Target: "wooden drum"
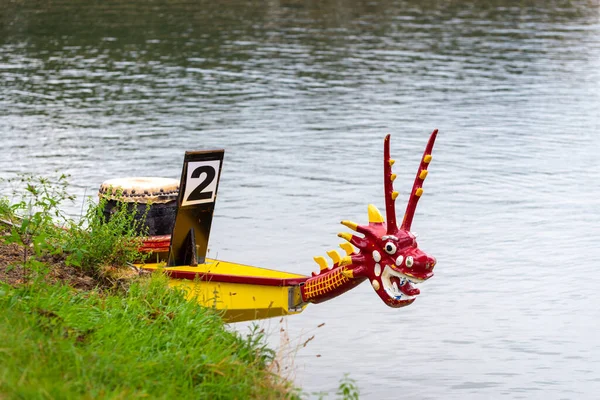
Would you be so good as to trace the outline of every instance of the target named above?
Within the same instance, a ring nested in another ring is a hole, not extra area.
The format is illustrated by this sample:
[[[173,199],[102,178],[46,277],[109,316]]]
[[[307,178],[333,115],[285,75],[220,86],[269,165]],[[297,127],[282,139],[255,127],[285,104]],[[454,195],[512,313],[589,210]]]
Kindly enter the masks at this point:
[[[146,213],[145,225],[148,236],[154,236],[171,235],[175,220],[177,209],[177,202],[179,191],[179,180],[166,178],[152,177],[136,177],[132,178],[119,178],[106,181],[101,185],[98,196],[107,200],[103,213],[108,220],[115,213],[120,202],[125,202],[131,211],[135,213],[135,219],[141,220]],[[147,206],[149,208],[146,215]]]

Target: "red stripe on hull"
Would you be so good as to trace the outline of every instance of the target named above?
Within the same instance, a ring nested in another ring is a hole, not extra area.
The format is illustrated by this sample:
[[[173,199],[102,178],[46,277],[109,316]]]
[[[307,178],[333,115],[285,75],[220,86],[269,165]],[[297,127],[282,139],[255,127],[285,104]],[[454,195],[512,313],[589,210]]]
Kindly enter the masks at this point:
[[[249,276],[245,276],[194,272],[171,270],[167,269],[163,270],[169,277],[177,279],[193,280],[197,279],[201,281],[223,282],[245,284],[251,284],[269,286],[296,286],[305,282],[309,277],[297,278],[272,278]]]

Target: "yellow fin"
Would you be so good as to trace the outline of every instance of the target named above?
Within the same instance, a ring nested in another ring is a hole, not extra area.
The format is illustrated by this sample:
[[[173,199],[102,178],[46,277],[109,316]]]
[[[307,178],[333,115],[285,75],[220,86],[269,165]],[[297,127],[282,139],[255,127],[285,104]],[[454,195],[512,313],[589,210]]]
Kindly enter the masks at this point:
[[[397,196],[398,198],[399,192],[395,191],[393,191],[391,195],[392,199],[392,200],[396,200]]]
[[[396,174],[391,174],[390,179],[392,182],[395,181],[395,180],[397,176]]]
[[[371,204],[369,204],[368,209],[368,213],[369,223],[383,223],[384,221],[382,214],[380,212],[377,207]]]
[[[350,243],[346,242],[344,242],[339,245],[345,252],[348,256],[349,255],[354,253],[354,248]]]
[[[327,255],[332,259],[334,263],[339,263],[341,259],[341,255],[335,250],[332,250],[327,252]]]
[[[428,173],[428,170],[424,169],[426,170],[422,170],[419,175],[419,178],[423,180],[427,177]]]
[[[392,166],[394,165],[395,161],[394,159],[389,159],[389,165]]]
[[[315,256],[314,259],[320,267],[321,271],[325,269],[328,269],[328,265],[326,260],[324,257],[320,256]]]
[[[346,220],[342,220],[344,221],[341,221],[341,224],[355,231],[357,230],[358,224],[354,222]]]

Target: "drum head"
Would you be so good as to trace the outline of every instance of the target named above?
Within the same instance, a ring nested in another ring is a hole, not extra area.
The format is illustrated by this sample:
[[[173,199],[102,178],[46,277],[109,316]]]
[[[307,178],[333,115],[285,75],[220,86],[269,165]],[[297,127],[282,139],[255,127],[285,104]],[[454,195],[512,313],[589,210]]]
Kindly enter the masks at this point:
[[[146,204],[147,203],[164,203],[177,200],[179,191],[179,181],[175,179],[155,177],[133,177],[129,178],[120,178],[107,180],[101,185],[98,196],[111,200],[126,202]]]

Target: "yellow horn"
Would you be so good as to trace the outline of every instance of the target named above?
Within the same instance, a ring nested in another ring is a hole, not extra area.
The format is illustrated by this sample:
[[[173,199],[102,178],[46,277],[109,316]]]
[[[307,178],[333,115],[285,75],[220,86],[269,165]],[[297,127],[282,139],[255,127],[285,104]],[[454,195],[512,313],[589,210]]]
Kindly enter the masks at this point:
[[[378,210],[376,206],[369,204],[368,209],[368,213],[369,223],[383,223],[384,221],[383,217],[379,210]]]
[[[342,220],[344,221],[341,221],[341,224],[355,231],[357,230],[358,224],[354,222],[346,220]]]
[[[352,240],[352,234],[345,232],[341,233],[337,233],[339,234],[337,236],[346,240],[349,242]]]

